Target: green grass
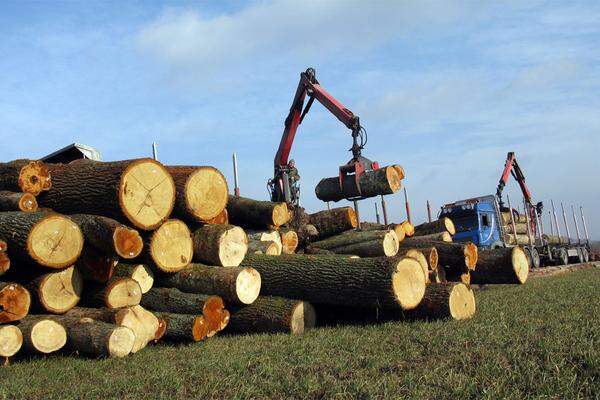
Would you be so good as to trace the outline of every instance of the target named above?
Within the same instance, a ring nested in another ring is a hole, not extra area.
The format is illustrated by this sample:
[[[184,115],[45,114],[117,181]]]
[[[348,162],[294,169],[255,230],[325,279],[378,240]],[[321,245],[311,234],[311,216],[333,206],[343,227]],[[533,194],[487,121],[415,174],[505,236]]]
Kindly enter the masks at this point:
[[[219,337],[200,344],[179,346],[157,345],[124,359],[106,359],[94,360],[68,356],[61,356],[17,361],[5,368],[0,368],[0,398],[50,399],[225,398],[421,398],[430,399],[453,398],[554,398],[559,399],[600,398],[600,321],[600,269],[595,268],[554,277],[530,280],[525,286],[498,286],[477,292],[478,312],[473,320],[465,322],[448,321],[403,323],[397,322],[362,327],[354,326],[317,329],[302,336],[262,335]]]

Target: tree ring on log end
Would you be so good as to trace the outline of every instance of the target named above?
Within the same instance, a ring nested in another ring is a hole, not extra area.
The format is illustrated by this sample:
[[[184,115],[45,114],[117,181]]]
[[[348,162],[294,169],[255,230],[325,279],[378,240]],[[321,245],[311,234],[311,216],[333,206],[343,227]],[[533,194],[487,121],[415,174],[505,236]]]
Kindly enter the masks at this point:
[[[471,241],[464,246],[465,263],[469,270],[475,270],[478,259],[478,249],[476,245],[474,245]]]
[[[61,268],[72,265],[80,255],[83,247],[84,241],[81,231],[75,223],[65,216],[54,214],[43,218],[35,224],[30,233],[27,241],[27,245],[30,256],[41,265],[53,268]]]
[[[143,248],[143,240],[136,230],[121,226],[116,228],[113,237],[114,246],[118,255],[124,258],[129,259],[137,257],[141,252]]]
[[[118,278],[111,282],[107,288],[105,293],[105,304],[110,308],[120,308],[138,305],[141,299],[142,293],[140,285],[134,279],[128,278]]]
[[[76,306],[79,301],[82,292],[83,284],[81,275],[77,269],[73,267],[69,267],[63,271],[47,274],[41,282],[38,289],[39,299],[42,304],[43,308],[49,312],[60,314],[64,313]]]
[[[517,246],[513,248],[511,258],[515,275],[520,284],[524,284],[527,280],[529,272],[529,259],[526,254],[522,247]]]
[[[429,266],[431,270],[435,270],[438,268],[439,256],[437,249],[433,247],[429,249],[428,257],[429,259]]]
[[[444,225],[446,229],[450,235],[454,235],[456,232],[455,226],[453,222],[450,218],[446,217],[444,217]]]
[[[475,314],[476,308],[475,298],[472,290],[462,283],[458,283],[452,287],[449,298],[449,307],[452,318],[459,320],[470,319]]]
[[[19,200],[19,209],[24,212],[33,212],[37,211],[38,207],[38,204],[36,199],[34,195],[30,193],[23,193],[20,199]]]
[[[173,179],[166,169],[159,163],[151,159],[142,159],[133,162],[127,166],[121,177],[119,192],[119,203],[124,214],[136,227],[146,230],[151,230],[156,228],[169,217],[173,209],[175,200],[175,185]]]
[[[228,197],[228,189],[226,179],[220,171],[212,167],[200,167],[190,174],[185,185],[185,202],[188,208],[195,216],[204,221],[217,217],[227,205]]]
[[[243,260],[247,252],[248,246],[248,239],[244,230],[240,227],[234,226],[223,233],[219,239],[220,243],[219,250],[219,259],[221,260],[222,266],[229,267],[238,267]]]
[[[394,165],[393,167],[387,167],[386,169],[386,173],[387,181],[392,192],[393,193],[397,192],[401,187],[401,178],[397,170]]]
[[[110,335],[108,341],[108,355],[112,357],[122,357],[126,356],[131,353],[134,345],[135,339],[135,335],[131,329],[123,326],[119,327],[116,327]]]
[[[429,266],[426,258],[422,251],[415,249],[410,249],[406,252],[406,256],[413,258],[418,262],[421,267],[422,270],[425,277],[426,282],[427,281],[429,274]]]
[[[51,181],[50,174],[46,165],[40,161],[33,161],[22,167],[19,174],[18,183],[23,192],[30,193],[36,197],[41,191],[50,189],[51,185]]]
[[[291,315],[291,320],[290,329],[292,334],[300,334],[302,333],[315,327],[316,321],[316,313],[314,307],[310,303],[305,301],[300,301],[294,308]]]
[[[17,326],[11,325],[6,325],[4,326],[0,326],[0,357],[10,357],[17,353],[20,349],[22,345],[23,341],[21,330]]]
[[[286,203],[278,203],[273,207],[272,216],[272,221],[275,226],[280,226],[284,224],[289,221],[290,217],[289,211]]]
[[[417,260],[407,257],[402,259],[396,264],[396,269],[392,277],[392,288],[396,298],[401,308],[406,310],[415,308],[421,301],[424,295],[426,281],[420,265]]]
[[[34,348],[38,351],[45,354],[54,352],[62,348],[66,344],[67,336],[65,328],[57,322],[50,320],[41,320],[35,324],[31,330],[30,336],[30,340]]]
[[[164,272],[177,272],[184,268],[191,262],[193,255],[193,242],[190,231],[186,224],[179,220],[171,219],[161,225],[154,233],[151,240],[150,249],[151,256],[158,268]]]
[[[261,278],[259,272],[252,268],[245,268],[237,275],[236,282],[236,291],[239,301],[244,304],[251,304],[258,298],[261,286]]]
[[[207,337],[208,333],[208,325],[205,320],[204,316],[198,316],[194,318],[192,326],[192,336],[195,341],[199,341]]]
[[[400,180],[404,179],[405,177],[405,172],[403,167],[399,165],[395,164],[391,166],[396,170],[396,171]]]
[[[397,236],[394,230],[389,230],[385,235],[383,241],[383,250],[385,255],[389,257],[394,256],[398,253],[399,249],[399,241]]]
[[[11,283],[0,289],[0,323],[5,323],[18,320],[26,316],[29,312],[31,301],[31,297],[29,291],[19,284]]]

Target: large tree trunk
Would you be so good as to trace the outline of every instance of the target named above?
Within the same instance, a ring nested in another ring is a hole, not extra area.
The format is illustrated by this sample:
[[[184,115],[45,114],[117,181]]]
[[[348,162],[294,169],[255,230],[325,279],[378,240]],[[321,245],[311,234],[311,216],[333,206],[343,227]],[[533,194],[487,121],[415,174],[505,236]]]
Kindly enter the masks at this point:
[[[510,248],[502,248],[486,250],[482,250],[479,254],[477,268],[471,272],[471,283],[476,284],[503,284],[524,284],[527,279],[530,267],[528,258],[525,252],[520,246]]]
[[[351,254],[363,257],[392,256],[397,254],[399,247],[399,242],[395,233],[392,229],[385,231],[350,231],[319,241],[313,243],[310,247],[318,248],[331,251],[338,254]]]
[[[276,243],[272,241],[263,241],[250,239],[248,243],[248,254],[263,254],[275,256],[281,255],[281,247]]]
[[[86,290],[82,294],[82,303],[95,307],[120,308],[138,305],[142,296],[140,285],[134,280],[130,278],[117,277],[113,277],[105,284],[90,284],[86,286]]]
[[[38,212],[34,213],[14,212],[2,212],[0,216],[0,236],[6,240],[8,245],[8,253],[12,260],[30,264],[39,264],[52,268],[61,268],[72,265],[80,255],[84,241],[82,233],[76,224],[67,217],[56,214],[48,215]]]
[[[406,245],[410,245],[417,241],[433,241],[451,243],[453,242],[452,236],[447,232],[443,232],[439,233],[429,234],[427,235],[413,236],[406,239],[404,243]]]
[[[0,190],[6,190],[16,192],[26,192],[36,196],[42,191],[48,190],[51,185],[51,181],[50,174],[46,165],[42,161],[16,160],[6,163],[0,163]]]
[[[317,198],[323,201],[338,201],[343,199],[357,197],[361,196],[366,198],[394,193],[400,189],[401,185],[401,180],[396,169],[391,166],[386,167],[382,167],[376,170],[366,171],[362,174],[359,181],[361,191],[357,189],[354,175],[345,176],[343,184],[344,191],[340,186],[339,177],[324,178],[316,186],[315,191]]]
[[[11,357],[17,353],[20,350],[23,343],[23,336],[20,329],[16,326],[12,325],[2,325],[0,328],[0,357]]]
[[[262,284],[261,293],[265,295],[284,296],[290,298],[306,300],[311,302],[354,305],[362,307],[371,306],[413,308],[421,301],[425,288],[425,278],[418,262],[410,257],[397,260],[381,258],[345,259],[335,256],[283,255],[279,257],[272,257],[261,255],[248,255],[241,265],[254,268],[261,274]]]
[[[366,231],[377,231],[392,230],[395,232],[399,242],[402,242],[407,236],[403,224],[392,224],[386,225],[374,223],[364,222],[361,225],[361,230]]]
[[[87,242],[108,254],[118,255],[120,257],[130,259],[138,256],[142,250],[143,246],[143,242],[138,232],[110,218],[101,216],[85,214],[75,214],[69,216],[80,228]]]
[[[147,266],[143,264],[134,264],[118,263],[114,269],[113,276],[118,277],[124,277],[133,279],[139,283],[142,293],[143,294],[147,293],[153,286],[154,282],[154,274],[151,269]]]
[[[446,217],[430,222],[421,224],[415,227],[415,235],[418,236],[447,232],[453,236],[456,232],[455,227],[452,221]]]
[[[65,346],[67,339],[67,335],[66,330],[63,325],[51,318],[41,318],[33,316],[31,317],[26,317],[20,321],[18,326],[22,333],[23,337],[23,349],[29,352],[47,354],[58,351]]]
[[[266,201],[259,201],[243,197],[229,196],[229,200],[227,205],[227,209],[230,222],[233,224],[248,228],[267,228],[278,227],[288,222],[291,217],[286,203],[277,203]]]
[[[248,245],[248,239],[243,229],[239,227],[231,225],[206,225],[193,232],[194,260],[211,265],[231,267],[237,267],[243,259],[247,251]]]
[[[457,320],[463,320],[472,318],[476,310],[475,298],[472,290],[462,283],[451,283],[441,284],[431,284],[426,287],[425,294],[420,304],[414,309],[406,312],[406,316],[412,318],[439,319],[451,318]]]
[[[192,261],[194,246],[189,229],[186,224],[179,220],[171,219],[164,223],[155,231],[150,234],[145,235],[144,239],[145,243],[143,252],[137,260],[143,262],[159,271],[170,273],[174,273],[183,269]]]
[[[477,267],[479,253],[477,247],[472,242],[464,243],[450,243],[437,241],[421,240],[407,240],[402,243],[402,247],[409,248],[415,248],[419,249],[435,247],[438,254],[438,264],[457,271],[466,271],[473,270]]]
[[[189,166],[167,166],[166,168],[173,178],[176,186],[177,195],[175,207],[174,211],[177,216],[187,221],[206,222],[216,217],[225,209],[228,199],[228,189],[226,180],[222,173],[214,167],[206,166],[197,167]]]
[[[417,250],[421,252],[425,257],[429,270],[435,270],[438,268],[439,256],[437,250],[435,246],[414,247],[414,248],[402,246],[399,250],[397,256],[402,256],[407,255],[412,250]]]
[[[113,275],[114,269],[118,262],[118,257],[114,255],[104,253],[92,245],[86,244],[80,256],[75,265],[83,278],[86,281],[101,283],[107,282]]]
[[[38,207],[37,201],[34,195],[30,193],[17,192],[5,191],[0,191],[0,211],[12,211],[33,212],[37,211]]]
[[[252,268],[228,267],[219,267],[207,266],[202,264],[194,263],[185,269],[177,273],[170,275],[161,275],[158,279],[158,285],[165,287],[173,287],[185,292],[215,295],[222,297],[227,303],[240,304],[251,304],[258,296],[261,289],[261,277],[259,273]]]
[[[427,284],[429,283],[429,272],[430,268],[427,259],[422,251],[415,249],[407,249],[402,256],[406,257],[410,257],[418,261],[421,268]]]
[[[66,164],[48,164],[52,177],[52,188],[37,199],[41,205],[63,213],[85,213],[110,217],[123,222],[129,221],[135,226],[144,230],[156,229],[169,217],[175,202],[175,185],[168,171],[156,160],[145,159],[111,162],[100,162],[88,160],[79,160]]]
[[[16,283],[10,283],[0,282],[0,323],[6,323],[20,320],[28,314],[31,302],[31,297],[29,291],[24,287]]]
[[[41,311],[44,313],[62,314],[68,311],[77,305],[80,300],[83,286],[82,278],[78,270],[72,266],[63,270],[49,273],[41,273],[37,271],[23,275],[21,281],[26,288],[31,292],[36,310]]]
[[[231,317],[226,331],[238,333],[276,333],[280,332],[285,333],[300,334],[314,327],[316,322],[315,310],[311,304],[305,301],[288,299],[280,297],[268,296],[260,296],[253,304],[241,306],[230,307]]]
[[[164,336],[165,339],[175,341],[192,341],[197,342],[207,337],[208,331],[208,327],[203,316],[161,312],[157,315],[166,322],[166,330]]]
[[[319,238],[323,239],[327,237],[339,234],[346,231],[354,229],[358,226],[358,222],[355,211],[352,207],[340,207],[329,210],[325,210],[309,215],[309,222],[317,228],[319,234]]]
[[[164,333],[164,322],[152,313],[144,309],[142,306],[137,305],[135,306],[117,309],[99,308],[87,308],[77,307],[69,311],[66,316],[70,318],[87,318],[126,327],[132,330],[135,335],[135,339],[132,350],[133,353],[139,351],[152,341],[158,340]]]

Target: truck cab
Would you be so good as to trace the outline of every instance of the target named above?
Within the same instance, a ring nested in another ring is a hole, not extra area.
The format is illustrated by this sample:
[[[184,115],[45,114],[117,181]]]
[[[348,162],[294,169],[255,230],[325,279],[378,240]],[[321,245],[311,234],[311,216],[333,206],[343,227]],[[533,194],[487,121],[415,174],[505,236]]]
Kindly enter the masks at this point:
[[[484,248],[492,248],[505,247],[502,237],[501,226],[499,218],[499,207],[495,196],[491,195],[483,196],[459,201],[447,204],[442,207],[439,217],[447,217],[451,219],[455,226],[456,232],[452,239],[456,242],[465,242],[470,241],[479,247]]]

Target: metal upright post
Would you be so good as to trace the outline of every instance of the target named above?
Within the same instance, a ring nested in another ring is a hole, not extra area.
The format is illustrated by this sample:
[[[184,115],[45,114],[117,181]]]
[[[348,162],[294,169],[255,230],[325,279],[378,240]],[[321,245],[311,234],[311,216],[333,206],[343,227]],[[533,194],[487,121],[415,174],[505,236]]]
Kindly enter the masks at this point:
[[[234,184],[234,195],[237,197],[241,196],[240,195],[240,191],[238,183],[238,172],[237,157],[236,153],[233,153],[233,158],[232,156],[233,162]]]
[[[550,224],[551,236],[554,236],[554,227],[552,218],[552,214],[551,211],[548,211],[549,218]]]
[[[566,215],[563,204],[561,201],[561,206],[564,224],[565,224],[565,230],[567,237],[568,244],[571,244],[571,241],[569,229]]]
[[[387,227],[388,223],[387,208],[385,200],[383,195],[381,195],[381,205],[383,216],[384,223]]]
[[[152,145],[152,150],[153,158],[154,160],[158,160],[157,146],[156,142],[153,142]]]
[[[571,205],[572,214],[575,227],[576,231],[577,242],[580,246],[581,243],[581,240],[580,235],[579,228],[576,216],[573,205]]]
[[[531,222],[530,218],[528,205],[524,198],[523,197],[524,208],[524,212],[526,219],[527,228],[527,232],[529,244],[531,246],[535,245],[534,244],[533,238],[531,232]]]
[[[358,221],[356,230],[361,230],[361,223],[359,211],[358,202],[357,200],[353,200],[354,208],[357,220]]]
[[[515,241],[515,245],[519,245],[518,240],[516,226],[514,218],[513,210],[511,204],[509,195],[507,195],[507,200],[509,208],[509,212],[510,214],[513,233]]]
[[[330,210],[330,202],[328,201],[326,202],[327,210]]]
[[[534,213],[536,220],[535,218],[536,224],[536,230],[537,238],[539,242],[540,245],[543,245],[543,237],[544,233],[543,218],[536,212]]]
[[[407,219],[408,222],[412,224],[411,217],[409,201],[408,200],[406,188],[404,187],[403,189],[404,193],[405,203]]]
[[[375,205],[376,221],[377,224],[380,224],[380,217],[378,209],[378,205],[376,201],[374,204]]]
[[[428,221],[430,224],[432,221],[431,209],[430,205],[429,200],[427,200],[426,205],[427,207]]]
[[[589,236],[587,227],[586,223],[582,206],[580,206],[580,211],[582,222],[583,227],[586,239],[586,242],[589,247],[590,242],[589,241]]]
[[[556,229],[556,233],[559,240],[560,243],[562,241],[561,236],[560,228],[558,224],[558,221],[556,212],[553,200],[551,200],[552,211],[554,223]]]

